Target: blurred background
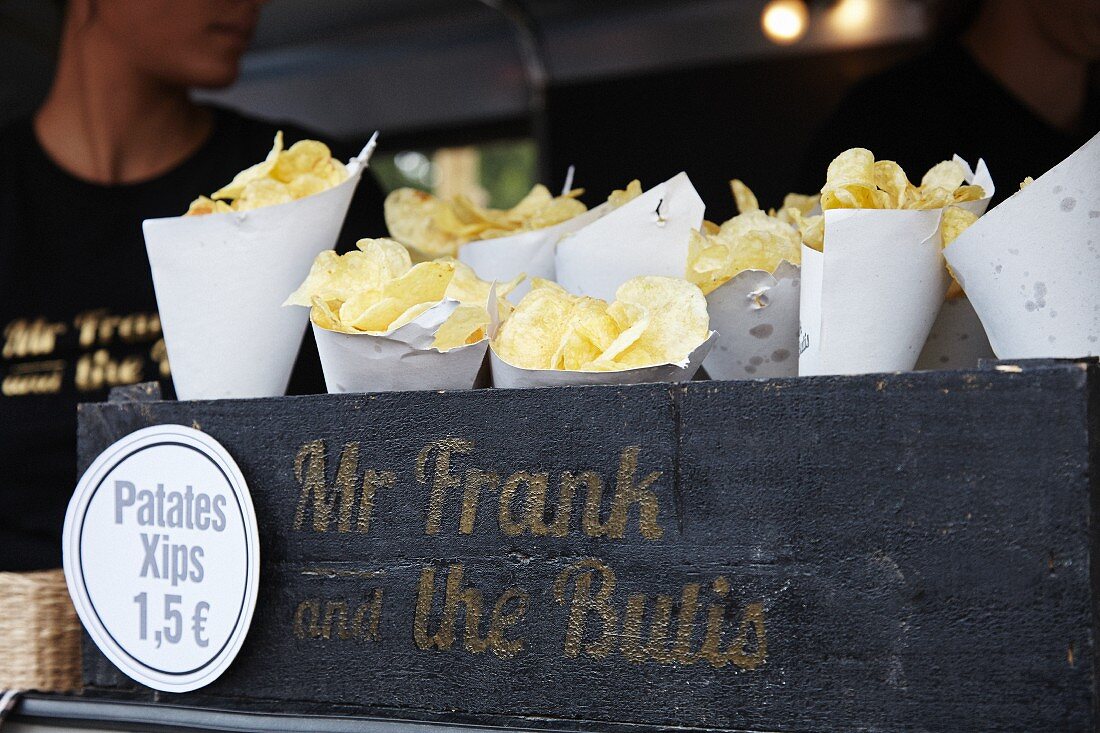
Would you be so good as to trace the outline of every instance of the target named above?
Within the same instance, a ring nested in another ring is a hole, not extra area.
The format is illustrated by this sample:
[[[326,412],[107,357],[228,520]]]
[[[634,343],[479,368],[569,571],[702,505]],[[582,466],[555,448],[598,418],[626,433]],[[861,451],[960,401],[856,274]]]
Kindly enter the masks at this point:
[[[774,205],[798,184],[797,169],[814,131],[854,82],[916,53],[933,33],[928,5],[915,0],[685,0],[657,2],[642,0],[273,0],[265,7],[257,36],[235,86],[199,97],[273,120],[289,120],[345,139],[364,139],[375,129],[383,131],[381,153],[372,165],[386,189],[408,184],[439,193],[462,191],[498,207],[513,204],[537,180],[559,188],[570,165],[576,166],[576,182],[595,199],[637,177],[647,187],[686,169],[708,205],[708,219],[720,221],[735,213],[727,181],[736,176],[753,186],[764,206]],[[0,123],[33,110],[47,90],[56,46],[58,6],[43,0],[0,0]]]

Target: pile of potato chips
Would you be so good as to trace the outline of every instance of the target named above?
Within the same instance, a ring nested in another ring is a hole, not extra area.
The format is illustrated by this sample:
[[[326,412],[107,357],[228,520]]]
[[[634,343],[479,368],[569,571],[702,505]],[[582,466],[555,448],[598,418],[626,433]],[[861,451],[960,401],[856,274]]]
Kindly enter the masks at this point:
[[[821,192],[821,207],[823,211],[835,209],[941,209],[966,201],[976,201],[985,197],[985,192],[980,185],[966,184],[965,167],[955,160],[941,162],[934,166],[923,176],[919,187],[910,182],[901,166],[890,160],[876,161],[872,152],[862,148],[852,148],[840,154],[829,165],[825,184]],[[823,218],[797,216],[794,221],[801,231],[805,244],[819,251],[823,250],[824,228]]]
[[[609,304],[603,300],[570,294],[554,282],[536,279],[531,290],[501,325],[492,345],[497,356],[512,366],[523,368],[599,372],[615,371],[685,362],[693,351],[709,337],[709,320],[706,301],[698,287],[682,279],[653,276],[631,278],[617,289],[615,301]]]
[[[535,186],[519,203],[506,211],[478,206],[463,194],[444,200],[412,188],[397,189],[387,196],[384,207],[385,220],[391,236],[398,241],[430,257],[455,256],[462,245],[472,241],[497,238],[553,226],[585,212],[588,208],[576,198],[583,193],[583,189],[576,189],[555,198],[546,187],[540,184]]]
[[[787,195],[779,212],[771,210],[766,213],[760,209],[756,197],[746,185],[736,179],[730,182],[739,214],[720,225],[705,221],[703,231],[693,231],[689,243],[687,279],[699,286],[706,295],[744,270],[754,269],[774,272],[783,260],[798,266],[801,261],[801,234],[795,222],[818,205],[818,197],[791,193]]]
[[[310,319],[321,328],[342,333],[384,335],[411,322],[444,299],[451,299],[461,303],[437,331],[433,347],[441,352],[482,341],[487,335],[490,319],[487,307],[493,285],[478,278],[471,268],[450,258],[413,264],[406,247],[390,239],[361,239],[357,249],[342,255],[328,249],[317,256],[304,282],[283,304],[311,306]],[[499,306],[507,307],[502,298],[521,281],[522,277],[511,283],[497,286]]]
[[[282,131],[275,135],[273,147],[265,160],[238,173],[231,182],[208,197],[200,196],[191,203],[185,215],[199,215],[232,211],[244,211],[291,201],[324,191],[345,181],[349,174],[345,166],[333,157],[326,144],[313,140],[300,140],[284,151]]]

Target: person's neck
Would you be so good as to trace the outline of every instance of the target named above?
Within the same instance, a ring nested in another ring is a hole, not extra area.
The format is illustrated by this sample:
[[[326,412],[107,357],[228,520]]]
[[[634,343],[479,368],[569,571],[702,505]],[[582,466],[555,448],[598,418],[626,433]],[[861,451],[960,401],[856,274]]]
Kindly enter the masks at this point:
[[[1051,43],[1022,10],[1009,8],[1009,2],[987,2],[981,16],[964,38],[964,44],[979,63],[1035,114],[1053,127],[1066,132],[1077,132],[1082,125],[1088,82],[1088,65]]]
[[[212,113],[189,100],[186,89],[163,84],[138,71],[104,45],[98,47],[95,38],[76,37],[70,34],[64,42],[53,84],[45,101],[34,117],[35,133],[42,147],[55,163],[77,177],[104,185],[132,183],[152,179],[174,168],[193,154],[209,135],[212,125]]]

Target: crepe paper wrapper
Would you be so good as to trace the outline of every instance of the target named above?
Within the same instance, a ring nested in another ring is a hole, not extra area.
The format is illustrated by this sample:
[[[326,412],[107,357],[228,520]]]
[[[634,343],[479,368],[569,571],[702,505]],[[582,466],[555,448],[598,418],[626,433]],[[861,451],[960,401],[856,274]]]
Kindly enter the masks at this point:
[[[762,270],[745,270],[708,294],[707,299],[711,326],[719,334],[715,345],[702,364],[711,379],[726,380],[798,376],[798,362],[800,268],[784,260],[773,274]]]
[[[961,234],[945,251],[945,256],[959,278],[987,332],[993,350],[999,359],[1044,358],[1072,358],[1100,355],[1100,135],[1096,136],[1060,164],[1002,203]]]
[[[913,369],[944,301],[950,280],[944,262],[940,232],[943,210],[833,209],[825,212],[825,235],[824,254],[803,244],[800,306],[799,375],[846,374],[904,371]],[[983,160],[974,172],[957,156],[968,172],[966,180],[982,186],[988,197],[958,205],[981,217],[995,189]]]
[[[328,190],[287,203],[245,211],[144,220],[143,231],[175,390],[179,400],[268,397],[284,395],[305,329],[309,309],[280,307],[288,294],[295,290],[317,254],[335,245],[355,189],[373,151],[377,134],[357,157],[348,162],[349,178]]]
[[[493,387],[516,389],[564,386],[611,385],[691,381],[718,338],[718,334],[712,330],[706,340],[694,349],[683,363],[652,366],[619,371],[599,372],[589,372],[545,369],[528,369],[517,367],[506,362],[490,347],[489,351]]]
[[[610,210],[609,204],[602,205],[554,226],[504,237],[470,242],[459,248],[458,259],[471,267],[483,281],[509,282],[523,273],[528,277],[507,297],[515,304],[530,290],[532,278],[556,280],[555,255],[557,244],[562,238],[594,222]]]
[[[487,338],[476,343],[442,352],[432,348],[436,331],[460,304],[456,300],[446,299],[406,325],[382,335],[359,333],[351,334],[327,330],[314,323],[313,327],[328,393],[469,389],[474,386],[483,363],[489,342]]]
[[[570,293],[613,301],[618,287],[632,277],[654,275],[683,278],[686,270],[690,232],[702,226],[705,206],[686,174],[681,173],[607,214],[558,243],[555,261],[557,282]]]
[[[995,358],[982,324],[969,300],[965,296],[945,301],[941,308],[915,366],[916,370],[965,369],[977,367],[979,360]]]

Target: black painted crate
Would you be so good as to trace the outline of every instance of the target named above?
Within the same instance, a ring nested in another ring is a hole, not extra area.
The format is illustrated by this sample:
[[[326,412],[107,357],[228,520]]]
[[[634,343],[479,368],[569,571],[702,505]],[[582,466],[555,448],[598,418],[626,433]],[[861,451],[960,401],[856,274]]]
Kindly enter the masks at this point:
[[[81,468],[110,443],[135,429],[162,422],[197,426],[225,444],[249,482],[261,529],[261,593],[249,636],[234,666],[212,686],[188,695],[155,694],[128,681],[88,643],[85,647],[85,692],[173,704],[599,730],[678,727],[747,731],[1097,731],[1095,522],[1100,367],[1094,362],[1002,362],[981,370],[674,385],[329,396],[213,402],[120,402],[80,407]],[[480,593],[481,619],[471,630],[462,604],[453,605],[454,634],[440,630],[447,576],[454,596]],[[568,518],[558,506],[563,482],[574,493]]]

